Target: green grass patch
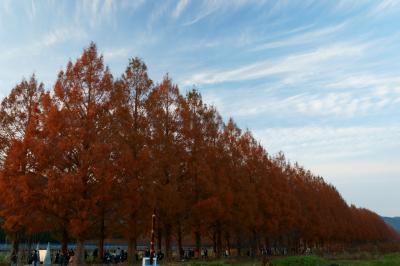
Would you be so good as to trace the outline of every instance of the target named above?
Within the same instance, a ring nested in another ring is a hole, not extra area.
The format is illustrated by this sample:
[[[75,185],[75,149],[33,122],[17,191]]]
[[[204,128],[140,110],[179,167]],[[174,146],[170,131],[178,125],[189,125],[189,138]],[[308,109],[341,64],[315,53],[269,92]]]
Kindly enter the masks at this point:
[[[323,266],[327,265],[327,262],[323,259],[319,257],[315,256],[292,256],[290,257],[286,257],[275,259],[272,262],[274,266]]]
[[[225,261],[195,261],[193,262],[185,262],[181,264],[178,265],[181,266],[227,266],[238,265],[240,264],[235,264],[229,263]]]
[[[375,258],[367,259],[363,258],[357,259],[342,259],[334,261],[335,260],[330,260],[336,262],[338,265],[343,266],[393,266],[400,265],[400,254],[396,253],[397,254],[390,254],[379,256]]]
[[[341,266],[400,266],[400,253],[381,255],[365,253],[360,253],[356,254],[340,255],[334,257],[330,256],[325,258],[317,256],[293,256],[274,258],[272,260],[272,265],[277,266],[329,266],[333,264]],[[254,260],[240,259],[236,259],[212,261],[191,261],[171,263],[163,262],[160,263],[161,266],[262,266],[261,257]]]
[[[8,256],[5,254],[0,254],[0,263],[3,264],[8,262]]]

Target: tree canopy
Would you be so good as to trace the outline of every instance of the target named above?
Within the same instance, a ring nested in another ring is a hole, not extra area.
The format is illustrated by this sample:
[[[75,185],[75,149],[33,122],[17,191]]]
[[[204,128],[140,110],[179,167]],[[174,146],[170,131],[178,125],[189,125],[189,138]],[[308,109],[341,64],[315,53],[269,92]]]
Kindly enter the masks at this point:
[[[314,247],[340,243],[345,246],[368,242],[382,242],[398,240],[398,235],[376,214],[369,210],[348,205],[335,188],[321,177],[295,163],[289,163],[282,152],[272,157],[248,130],[242,131],[231,118],[225,123],[214,106],[204,103],[200,93],[194,88],[183,95],[168,75],[158,84],[149,79],[146,64],[139,58],[131,58],[124,73],[119,77],[114,77],[97,51],[96,45],[92,43],[77,60],[68,62],[65,70],[60,71],[52,91],[46,91],[43,84],[37,81],[35,76],[18,84],[2,102],[0,108],[0,212],[2,227],[12,237],[16,253],[20,236],[49,231],[60,240],[65,252],[69,238],[77,240],[77,264],[82,262],[82,250],[85,240],[99,239],[100,255],[103,254],[104,238],[117,237],[128,240],[130,259],[136,251],[137,240],[148,235],[152,211],[156,209],[158,249],[164,248],[167,257],[171,257],[173,242],[181,251],[184,239],[189,239],[199,250],[203,243],[212,243],[216,255],[220,256],[225,249],[236,248],[239,255],[245,248],[256,254],[261,247],[283,246],[297,250],[300,245]]]

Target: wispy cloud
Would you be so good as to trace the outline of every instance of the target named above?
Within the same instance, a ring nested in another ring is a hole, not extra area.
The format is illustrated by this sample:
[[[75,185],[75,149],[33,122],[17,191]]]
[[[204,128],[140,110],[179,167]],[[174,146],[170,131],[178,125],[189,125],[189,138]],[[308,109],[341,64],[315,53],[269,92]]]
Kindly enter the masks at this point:
[[[104,56],[106,60],[111,60],[117,58],[125,58],[125,59],[129,57],[129,52],[131,51],[127,48],[116,48],[114,49],[106,49],[103,53]]]
[[[370,45],[369,43],[339,43],[325,47],[318,48],[310,52],[301,53],[287,56],[282,58],[272,60],[268,60],[243,66],[230,70],[224,70],[208,71],[194,74],[185,81],[186,85],[195,84],[208,84],[225,82],[230,81],[251,80],[286,73],[300,73],[311,72],[318,69],[323,64],[329,63],[334,60],[345,60],[351,57],[356,57],[362,55],[363,53]]]
[[[324,163],[318,163],[317,165],[318,171],[322,174],[326,176],[332,176],[332,173],[335,173],[337,182],[338,178],[342,184],[344,182],[348,183],[353,182],[357,183],[361,182],[365,182],[372,177],[375,182],[380,182],[384,178],[393,179],[398,179],[397,177],[400,170],[400,165],[394,160],[385,161],[375,160],[358,160]],[[344,178],[340,178],[341,175]],[[351,179],[348,177],[352,177]]]
[[[98,0],[84,0],[76,2],[75,11],[75,18],[78,23],[80,23],[83,21],[88,21],[89,25],[92,27],[98,26],[105,21],[110,22],[115,19],[115,15],[118,9],[117,2],[112,0],[106,0],[102,1]]]
[[[226,1],[210,0],[206,0],[202,2],[201,1],[201,5],[197,14],[192,18],[184,23],[185,26],[189,26],[195,24],[213,14],[217,12],[221,14],[222,13],[227,11],[228,10],[235,10],[248,4],[252,3],[253,5],[256,4],[261,6],[262,5],[266,2],[265,0],[261,0],[256,3],[254,1],[248,0],[238,0]]]
[[[172,17],[176,18],[180,17],[181,13],[182,13],[189,3],[190,0],[179,0],[179,1],[176,6],[175,9],[172,14]]]
[[[400,88],[400,77],[397,75],[377,75],[373,73],[364,73],[359,74],[353,74],[345,77],[335,82],[326,85],[330,88],[353,89],[376,87],[380,89],[381,93],[395,90],[397,92]]]
[[[26,5],[26,12],[28,16],[31,21],[36,17],[36,5],[34,0],[31,0],[30,5]]]
[[[375,127],[367,126],[333,127],[308,126],[304,127],[270,128],[258,130],[254,130],[255,135],[267,148],[272,154],[282,150],[289,155],[288,157],[308,163],[315,161],[323,162],[328,160],[334,160],[339,161],[373,154],[380,150],[381,152],[388,148],[392,150],[400,147],[400,141],[397,136],[400,134],[400,126],[394,126]]]
[[[122,10],[123,9],[128,9],[132,11],[134,11],[139,8],[145,4],[146,0],[137,0],[133,1],[129,0],[121,0],[120,2]]]
[[[198,14],[197,16],[188,21],[184,23],[184,26],[189,26],[194,24],[200,21],[213,13],[218,9],[216,8],[209,8],[211,9],[207,9]]]
[[[278,114],[282,116],[294,115],[295,114],[301,117],[337,117],[348,118],[376,113],[384,109],[395,108],[399,105],[400,97],[400,90],[390,93],[378,93],[373,89],[365,92],[362,96],[355,93],[349,92],[331,92],[314,94],[308,93],[304,93],[287,97],[258,94],[257,98],[249,97],[240,101],[234,101],[230,100],[228,104],[221,99],[218,101],[223,107],[224,112],[234,117],[247,117]]]
[[[154,7],[153,8],[150,13],[148,17],[147,25],[147,29],[148,31],[152,31],[157,22],[159,22],[162,17],[164,17],[164,16],[170,8],[170,2],[164,1]]]
[[[320,38],[337,33],[345,27],[346,23],[341,23],[341,24],[311,31],[307,32],[302,32],[296,35],[287,38],[282,40],[268,42],[257,46],[249,50],[254,51],[258,51],[268,49],[279,48],[314,42]]]
[[[22,56],[25,57],[26,54],[34,54],[36,55],[45,51],[44,49],[48,49],[49,47],[69,41],[73,40],[78,41],[87,40],[88,34],[84,30],[78,27],[75,28],[69,27],[65,28],[57,28],[44,34],[44,35],[28,45],[17,46],[0,52],[0,60],[8,61],[12,59],[18,58]]]
[[[354,12],[356,12],[362,10],[367,7],[372,3],[378,3],[377,1],[373,1],[369,0],[365,1],[354,1],[342,0],[339,0],[332,2],[334,4],[333,11],[339,14],[348,14]]]
[[[81,28],[77,27],[71,28],[73,27],[69,27],[65,28],[58,28],[54,30],[49,32],[45,35],[44,36],[41,42],[36,45],[50,46],[59,43],[61,43],[67,40],[82,40],[87,38],[88,36],[86,32]]]
[[[396,0],[382,0],[384,1],[375,2],[377,3],[376,6],[371,9],[370,14],[370,15],[377,16],[381,15],[383,16],[388,13],[390,12],[390,13],[398,11],[400,7],[400,2]]]

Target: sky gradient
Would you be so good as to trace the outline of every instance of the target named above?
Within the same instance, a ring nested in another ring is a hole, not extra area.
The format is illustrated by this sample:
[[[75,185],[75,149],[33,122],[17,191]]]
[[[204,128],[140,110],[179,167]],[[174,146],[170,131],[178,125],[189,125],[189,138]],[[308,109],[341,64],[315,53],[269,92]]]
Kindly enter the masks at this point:
[[[387,216],[400,216],[400,122],[400,1],[248,1],[244,0],[230,1],[122,1],[21,1],[1,0],[0,8],[0,98],[4,97],[23,77],[27,78],[33,73],[51,90],[59,69],[63,69],[69,59],[74,59],[94,40],[114,75],[119,76],[127,66],[128,58],[135,56],[142,58],[148,66],[151,78],[158,82],[167,72],[180,87],[182,92],[195,86],[201,92],[206,103],[215,105],[226,121],[231,116],[241,128],[250,129],[271,155],[283,150],[290,162],[296,161],[336,186],[346,201]]]

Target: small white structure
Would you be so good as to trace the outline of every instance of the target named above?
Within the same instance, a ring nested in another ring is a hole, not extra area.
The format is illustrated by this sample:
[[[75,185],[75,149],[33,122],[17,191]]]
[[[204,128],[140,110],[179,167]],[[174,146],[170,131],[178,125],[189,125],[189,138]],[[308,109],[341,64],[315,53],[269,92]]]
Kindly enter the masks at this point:
[[[150,266],[148,265],[156,266],[160,266],[157,263],[157,259],[155,256],[153,259],[153,264],[150,264],[150,257],[143,257],[142,262],[142,266]]]
[[[43,263],[46,255],[46,250],[42,249],[44,250],[38,250],[38,264]]]

